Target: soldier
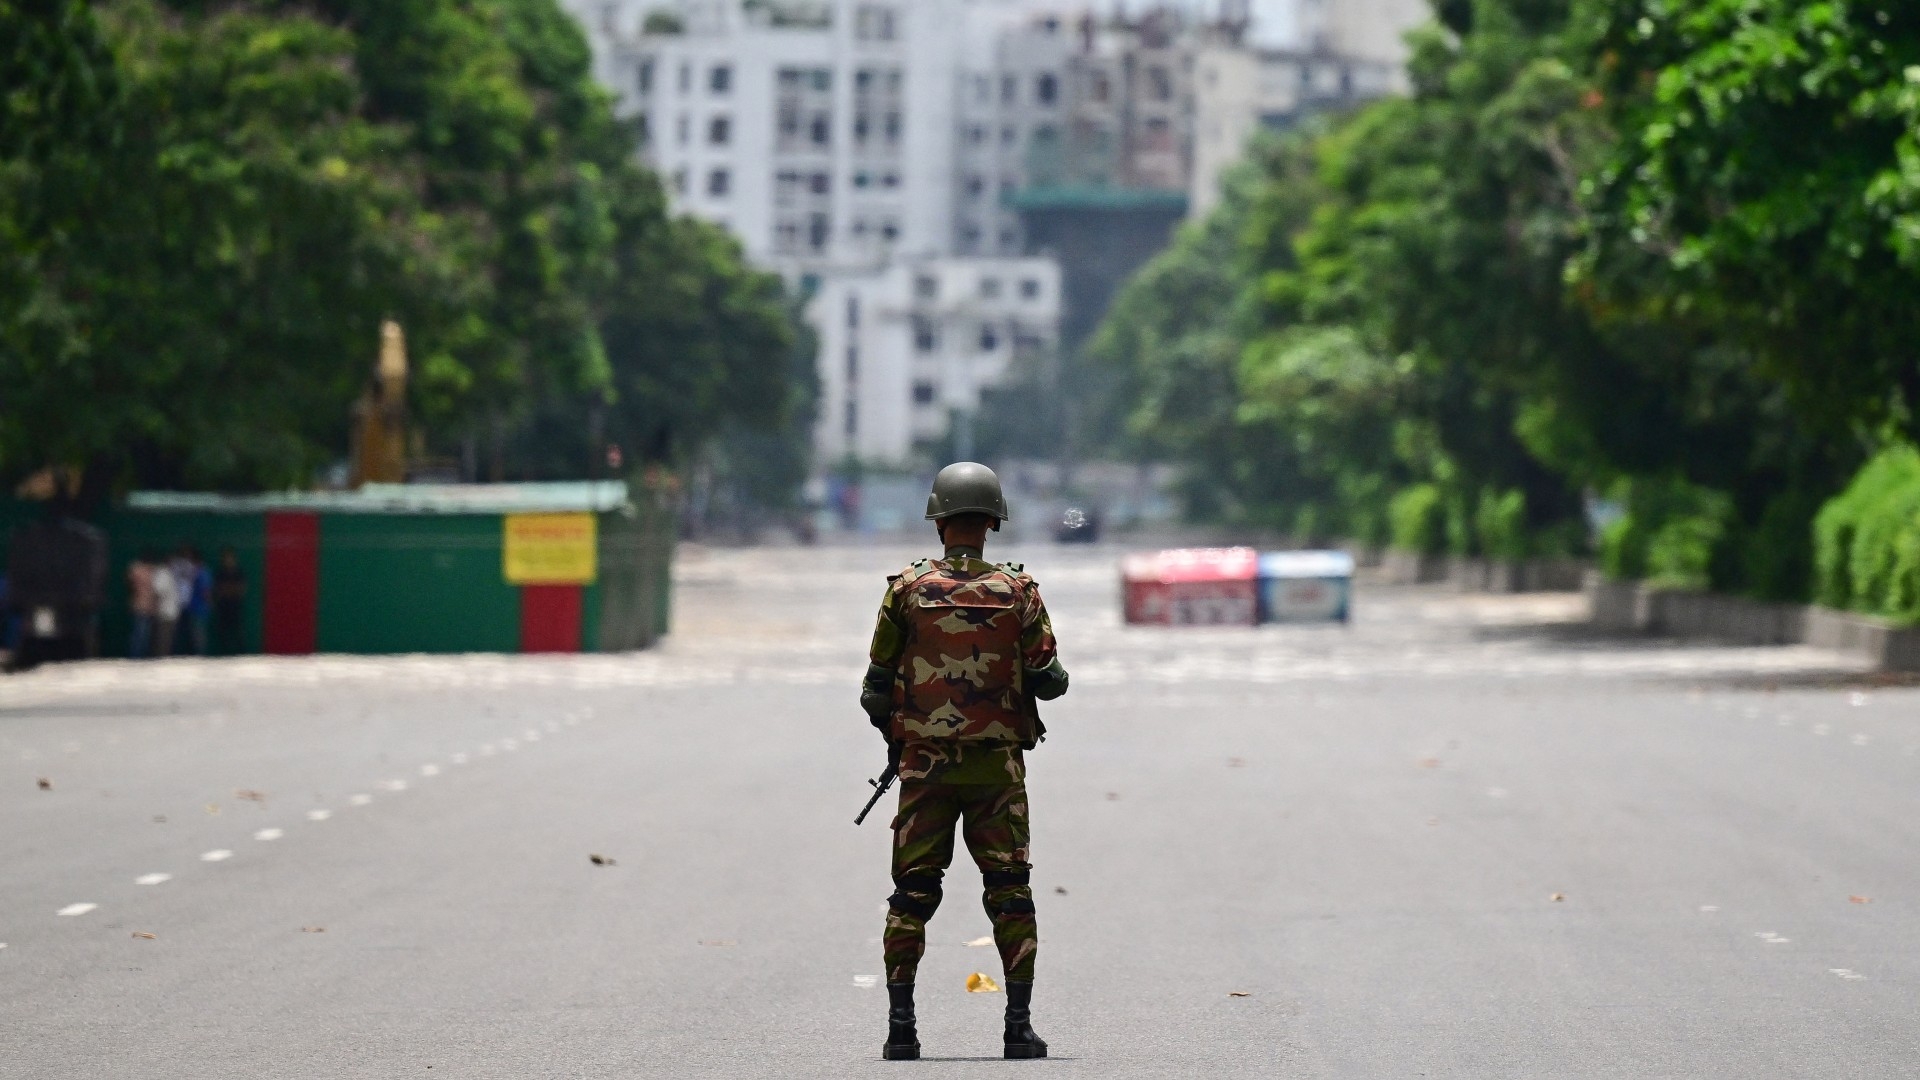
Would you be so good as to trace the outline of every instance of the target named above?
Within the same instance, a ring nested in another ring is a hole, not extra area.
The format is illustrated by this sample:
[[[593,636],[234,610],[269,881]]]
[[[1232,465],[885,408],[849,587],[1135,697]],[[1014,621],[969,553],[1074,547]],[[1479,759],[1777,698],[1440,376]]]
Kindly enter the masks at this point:
[[[1044,1058],[1048,1048],[1029,1025],[1037,936],[1028,857],[1029,830],[1023,754],[1044,736],[1034,701],[1058,698],[1068,687],[1068,674],[1058,661],[1051,623],[1036,585],[1019,564],[992,564],[982,557],[987,535],[1008,517],[999,481],[987,466],[964,461],[941,470],[929,495],[926,518],[933,521],[945,548],[942,559],[917,561],[890,579],[877,622],[861,704],[899,757],[900,807],[893,826],[892,883],[883,941],[890,1005],[890,1030],[882,1057],[894,1060],[919,1058],[913,994],[917,964],[924,953],[926,924],[942,899],[942,877],[952,858],[956,823],[983,877],[983,899],[1003,965],[1006,995],[1004,1050],[1006,1058]]]

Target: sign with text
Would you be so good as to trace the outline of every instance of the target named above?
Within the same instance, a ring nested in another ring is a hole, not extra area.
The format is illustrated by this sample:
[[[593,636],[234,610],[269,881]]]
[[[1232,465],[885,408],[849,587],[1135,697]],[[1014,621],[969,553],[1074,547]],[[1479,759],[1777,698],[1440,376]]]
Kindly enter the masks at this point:
[[[592,513],[535,513],[505,515],[504,520],[503,564],[506,582],[515,585],[589,584],[597,577],[597,521]]]

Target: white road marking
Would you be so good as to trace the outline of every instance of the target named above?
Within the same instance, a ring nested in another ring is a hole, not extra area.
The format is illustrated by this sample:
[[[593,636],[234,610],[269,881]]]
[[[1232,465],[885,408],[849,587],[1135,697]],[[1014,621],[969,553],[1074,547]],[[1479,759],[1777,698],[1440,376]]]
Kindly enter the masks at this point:
[[[1785,727],[1790,727],[1794,720],[1788,716],[1782,716],[1778,718],[1778,726]]]
[[[5,949],[7,946],[7,942],[0,942],[0,949]]]
[[[1863,733],[1857,733],[1851,737],[1852,744],[1858,746],[1866,746],[1870,741],[1870,735]]]
[[[419,771],[421,776],[430,778],[439,775],[440,771],[439,766],[432,764],[426,764],[421,766]]]
[[[318,822],[328,820],[331,816],[331,811],[324,809],[316,809],[306,812],[306,818],[310,821]]]
[[[877,982],[876,977],[871,975],[857,975],[853,977],[853,983],[856,987],[867,988],[873,988]]]
[[[1775,944],[1790,943],[1791,939],[1770,931],[1763,932],[1755,932],[1754,936],[1771,945]]]
[[[451,758],[452,763],[456,765],[463,765],[467,763],[469,759],[468,754],[464,753],[454,753]]]
[[[391,792],[397,792],[406,790],[407,786],[406,781],[397,779],[385,781],[379,786],[385,790]]]
[[[482,756],[491,756],[495,754],[495,747],[490,743],[486,744],[482,744],[479,751]]]
[[[1864,979],[1866,976],[1845,968],[1830,968],[1828,972],[1846,980],[1857,980]]]
[[[89,902],[80,902],[68,905],[59,910],[56,914],[62,917],[73,917],[83,915],[97,909],[98,904]]]
[[[257,831],[253,834],[254,839],[258,841],[271,841],[279,839],[284,835],[284,831],[279,828],[270,827],[261,829]]]
[[[143,875],[135,879],[136,884],[145,886],[160,884],[172,879],[172,874],[161,872],[156,872]]]
[[[1815,735],[1824,736],[1830,734],[1831,728],[1830,724],[1821,723],[1813,726],[1812,731]]]
[[[216,862],[223,861],[229,858],[233,855],[233,851],[226,849],[216,849],[203,853],[200,857],[201,860],[207,862]]]
[[[356,794],[349,797],[349,801],[350,805],[357,806],[364,806],[370,804],[373,800],[373,796],[366,794]]]
[[[1718,912],[1720,909],[1718,905],[1700,905],[1699,912],[1708,913]]]
[[[1500,787],[1494,787],[1487,790],[1487,795],[1492,798],[1501,799],[1508,797],[1509,793],[1508,790]]]

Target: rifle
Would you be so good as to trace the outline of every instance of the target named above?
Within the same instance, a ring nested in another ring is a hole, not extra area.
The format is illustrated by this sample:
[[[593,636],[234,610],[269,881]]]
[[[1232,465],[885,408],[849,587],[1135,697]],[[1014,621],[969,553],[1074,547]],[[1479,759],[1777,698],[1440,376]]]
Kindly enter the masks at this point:
[[[873,794],[854,821],[857,826],[863,823],[864,819],[897,779],[902,744],[890,741],[888,764],[877,780],[869,780],[868,783],[875,789]]]

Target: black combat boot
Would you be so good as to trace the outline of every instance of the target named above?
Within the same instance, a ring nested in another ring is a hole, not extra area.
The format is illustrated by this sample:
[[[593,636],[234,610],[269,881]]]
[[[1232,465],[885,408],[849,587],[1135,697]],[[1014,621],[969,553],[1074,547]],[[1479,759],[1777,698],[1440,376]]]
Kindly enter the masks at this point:
[[[1009,981],[1006,985],[1007,1001],[1005,1016],[1004,1057],[1008,1059],[1030,1059],[1047,1057],[1047,1044],[1035,1032],[1030,1023],[1030,1007],[1033,984]]]
[[[887,987],[890,1001],[888,1040],[883,1047],[883,1060],[917,1060],[920,1056],[920,1045],[917,1038],[915,1009],[913,999],[914,983],[889,983]]]

